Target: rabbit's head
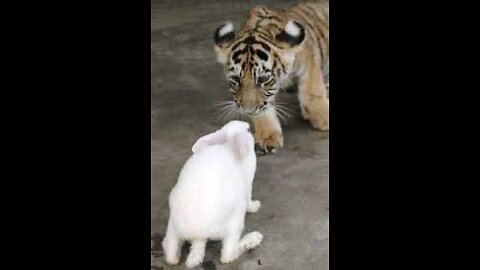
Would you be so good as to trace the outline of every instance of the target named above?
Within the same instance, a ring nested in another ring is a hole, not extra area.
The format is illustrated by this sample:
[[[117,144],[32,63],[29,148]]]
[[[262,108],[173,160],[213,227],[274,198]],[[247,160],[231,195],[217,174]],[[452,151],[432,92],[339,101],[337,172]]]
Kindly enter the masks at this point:
[[[242,159],[246,155],[251,151],[254,151],[254,139],[250,131],[250,126],[247,122],[234,120],[235,121],[231,121],[215,132],[204,136],[198,139],[196,143],[192,146],[192,152],[196,153],[203,148],[211,145],[228,143],[231,144]]]

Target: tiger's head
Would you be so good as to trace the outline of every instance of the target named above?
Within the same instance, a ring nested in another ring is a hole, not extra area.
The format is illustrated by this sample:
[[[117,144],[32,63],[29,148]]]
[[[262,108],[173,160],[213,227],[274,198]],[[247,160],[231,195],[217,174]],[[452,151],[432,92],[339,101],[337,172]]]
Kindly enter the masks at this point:
[[[262,6],[256,6],[250,13],[241,30],[236,35],[233,23],[228,22],[217,28],[214,34],[215,49],[218,62],[224,65],[224,71],[232,93],[236,108],[242,113],[254,115],[264,112],[274,101],[277,92],[285,83],[293,68],[296,53],[301,49],[305,38],[305,31],[303,26],[298,22],[291,20],[281,11],[275,11]]]

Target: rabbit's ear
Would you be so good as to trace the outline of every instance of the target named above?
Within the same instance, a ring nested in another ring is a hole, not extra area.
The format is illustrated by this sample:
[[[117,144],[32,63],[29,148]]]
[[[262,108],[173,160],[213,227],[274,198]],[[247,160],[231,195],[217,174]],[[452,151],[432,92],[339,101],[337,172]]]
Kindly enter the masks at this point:
[[[192,152],[195,153],[199,151],[201,149],[208,146],[216,144],[221,144],[225,142],[226,140],[226,135],[224,131],[220,130],[219,130],[215,132],[204,136],[198,139],[194,145],[192,147]]]
[[[234,142],[235,148],[240,157],[243,158],[249,151],[248,137],[248,133],[244,131],[240,131],[240,132],[235,133],[234,138]]]

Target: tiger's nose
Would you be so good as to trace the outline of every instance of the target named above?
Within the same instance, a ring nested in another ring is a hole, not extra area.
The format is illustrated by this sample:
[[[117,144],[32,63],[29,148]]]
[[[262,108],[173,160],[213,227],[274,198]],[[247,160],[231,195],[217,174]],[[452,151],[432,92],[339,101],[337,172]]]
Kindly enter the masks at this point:
[[[251,106],[248,104],[241,104],[237,99],[235,102],[238,109],[243,113],[253,113],[255,110],[255,106]]]
[[[255,114],[260,112],[264,110],[267,104],[267,102],[260,102],[262,103],[254,104],[250,105],[242,104],[237,103],[237,107],[241,112],[249,114]]]

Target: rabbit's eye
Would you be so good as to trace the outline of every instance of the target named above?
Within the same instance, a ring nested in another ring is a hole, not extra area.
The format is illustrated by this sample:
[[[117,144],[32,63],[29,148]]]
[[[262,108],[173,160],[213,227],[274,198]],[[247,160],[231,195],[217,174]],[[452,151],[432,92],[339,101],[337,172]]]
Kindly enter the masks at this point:
[[[250,131],[250,127],[249,126],[247,130],[248,130],[249,133]]]

